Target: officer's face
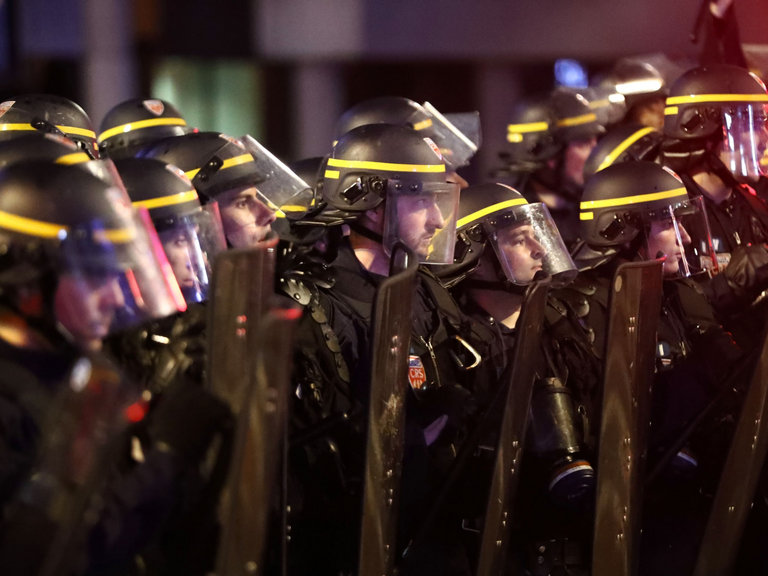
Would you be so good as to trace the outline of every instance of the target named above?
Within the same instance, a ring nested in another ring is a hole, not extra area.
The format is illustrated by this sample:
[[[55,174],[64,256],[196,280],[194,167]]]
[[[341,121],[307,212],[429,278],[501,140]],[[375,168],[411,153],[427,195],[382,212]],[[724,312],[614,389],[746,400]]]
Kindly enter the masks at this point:
[[[102,340],[107,334],[118,309],[126,305],[117,275],[92,277],[66,273],[60,276],[54,300],[54,311],[57,319],[66,330],[71,334],[78,346],[86,350],[99,350],[102,344]]]
[[[662,255],[666,257],[663,267],[663,272],[666,276],[679,274],[681,262],[684,256],[684,246],[691,244],[691,237],[679,221],[676,229],[671,218],[659,221],[652,221],[648,235],[646,258],[653,259]]]
[[[543,246],[535,237],[533,228],[528,224],[523,224],[516,226],[508,226],[497,231],[496,236],[497,246],[499,247],[500,255],[506,262],[508,270],[514,275],[513,282],[523,284],[531,282],[537,272],[543,269],[543,258],[546,252]]]
[[[194,288],[199,282],[196,272],[195,244],[188,231],[183,229],[175,229],[161,232],[159,235],[166,255],[178,283],[181,288]]]
[[[445,221],[436,200],[435,195],[428,195],[403,195],[397,197],[398,228],[400,232],[400,239],[421,259],[425,259],[428,255],[429,247],[437,231],[445,226]]]
[[[252,186],[247,186],[226,191],[217,197],[219,203],[224,232],[229,244],[236,248],[242,248],[260,245],[266,239],[271,230],[271,224],[276,218],[274,212],[258,198],[258,189]]]
[[[586,139],[574,140],[568,143],[564,151],[563,170],[563,175],[565,182],[580,187],[584,186],[584,178],[583,171],[584,165],[589,155],[597,142],[596,136]]]

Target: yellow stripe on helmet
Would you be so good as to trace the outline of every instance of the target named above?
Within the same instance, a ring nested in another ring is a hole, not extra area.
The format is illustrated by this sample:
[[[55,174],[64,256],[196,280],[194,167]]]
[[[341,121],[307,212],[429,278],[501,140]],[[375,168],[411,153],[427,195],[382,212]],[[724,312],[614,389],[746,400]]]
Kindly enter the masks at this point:
[[[681,187],[673,189],[659,192],[599,200],[584,201],[580,203],[580,210],[587,211],[592,209],[630,205],[658,200],[669,199],[678,197],[687,199],[688,195],[685,187]]]
[[[614,148],[603,160],[596,170],[598,172],[608,166],[613,164],[617,158],[633,144],[641,138],[649,133],[653,132],[655,128],[646,127],[636,131]]]
[[[84,136],[90,138],[95,139],[97,134],[92,130],[76,127],[61,125],[56,125],[56,129],[57,128],[67,135],[72,134],[80,136]]]
[[[150,119],[140,120],[113,127],[102,132],[98,137],[97,141],[101,143],[105,140],[121,133],[127,133],[136,130],[153,127],[162,126],[187,126],[186,121],[182,118],[154,118]]]
[[[667,106],[672,106],[682,104],[709,103],[736,102],[768,102],[768,94],[700,94],[698,95],[691,95],[671,96],[666,99]]]
[[[241,155],[226,159],[222,163],[221,170],[234,167],[251,162],[255,162],[253,157],[249,152]],[[202,168],[195,168],[185,172],[185,174],[191,181]]]
[[[325,170],[324,177],[327,179],[339,179],[341,173],[337,170]]]
[[[52,239],[67,235],[70,226],[25,217],[9,213],[4,211],[0,211],[0,228],[40,238]],[[101,241],[109,241],[113,243],[125,243],[135,239],[135,231],[131,228],[124,229],[117,229],[95,230],[93,234],[94,238]]]
[[[513,143],[518,143],[523,141],[523,135],[529,133],[546,132],[550,125],[544,121],[539,122],[516,124],[511,124],[507,125],[507,141]]]
[[[418,131],[431,127],[433,124],[432,120],[428,118],[419,122],[418,122],[413,125],[413,129]]]
[[[588,113],[582,115],[571,117],[564,118],[557,121],[556,125],[560,127],[568,127],[580,125],[592,122],[596,122],[597,118],[595,113]]]
[[[91,161],[91,159],[86,153],[82,152],[74,152],[72,153],[63,155],[57,158],[54,163],[58,164],[69,165],[82,163]]]
[[[343,160],[344,159],[329,158],[327,162],[328,166],[339,168],[375,170],[399,172],[426,173],[445,173],[445,164],[409,164],[391,163],[371,161]]]
[[[67,231],[68,227],[64,225],[46,222],[20,216],[6,212],[0,210],[0,227],[13,231],[41,238],[56,238],[63,232]]]
[[[157,208],[177,205],[192,201],[198,200],[198,193],[193,189],[169,196],[131,202],[135,206],[145,207],[150,210]]]
[[[27,123],[5,123],[0,125],[0,131],[37,131],[31,124]]]
[[[461,228],[468,224],[470,224],[484,217],[511,207],[529,204],[528,203],[525,198],[516,198],[491,205],[468,215],[462,218],[457,221],[457,228]]]

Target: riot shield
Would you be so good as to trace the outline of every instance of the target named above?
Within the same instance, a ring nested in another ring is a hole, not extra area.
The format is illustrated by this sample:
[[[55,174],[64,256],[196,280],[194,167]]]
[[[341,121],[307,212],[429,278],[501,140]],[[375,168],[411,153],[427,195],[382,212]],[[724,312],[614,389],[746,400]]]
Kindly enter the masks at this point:
[[[765,425],[768,420],[768,335],[764,335],[762,347],[754,369],[748,390],[743,400],[742,409],[722,472],[698,555],[694,576],[727,575],[732,573],[741,538],[768,448],[768,432]]]
[[[235,416],[235,429],[228,448],[220,450],[226,472],[219,508],[221,530],[215,574],[222,576],[261,573],[269,514],[282,459],[293,329],[299,310],[273,310],[274,246],[226,251],[217,256],[213,269],[213,286],[209,318],[209,385],[213,392],[227,401]]]
[[[373,346],[368,428],[364,478],[363,510],[358,575],[389,575],[393,573],[396,550],[396,531],[404,436],[405,405],[408,380],[408,364],[411,329],[411,305],[416,284],[417,260],[409,253],[393,253],[392,262],[398,262],[399,256],[404,256],[404,262],[398,263],[392,274],[381,283],[376,293],[372,318]]]
[[[528,421],[531,397],[536,375],[536,356],[541,354],[540,337],[549,285],[548,281],[533,282],[526,292],[520,316],[516,326],[517,337],[508,382],[502,383],[506,388],[505,409],[501,424],[495,462],[484,522],[477,572],[477,576],[494,576],[503,573],[509,542],[510,520],[514,513],[516,492],[519,481],[519,469]]]
[[[662,295],[662,263],[658,261],[625,263],[617,269],[611,285],[603,382],[602,419],[598,446],[597,491],[593,548],[593,576],[628,576],[637,573],[642,485],[650,420],[650,395],[655,359],[654,348]]]
[[[122,455],[121,444],[126,427],[133,418],[144,416],[138,389],[127,382],[112,363],[100,354],[81,357],[74,362],[66,380],[62,381],[49,405],[41,409],[46,413],[41,424],[38,454],[32,474],[23,484],[4,512],[4,525],[7,529],[5,551],[12,556],[3,559],[3,570],[12,573],[32,573],[48,576],[73,573],[82,568],[83,555],[87,553],[86,542],[88,532],[100,518],[107,478]],[[17,550],[11,550],[8,543],[19,545]],[[28,551],[39,554],[36,558],[29,557]]]

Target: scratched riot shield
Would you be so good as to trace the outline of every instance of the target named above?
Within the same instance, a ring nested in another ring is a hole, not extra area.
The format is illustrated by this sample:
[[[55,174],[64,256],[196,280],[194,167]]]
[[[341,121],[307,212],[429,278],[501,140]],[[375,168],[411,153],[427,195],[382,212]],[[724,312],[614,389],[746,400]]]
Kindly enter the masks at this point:
[[[40,434],[38,453],[31,475],[21,485],[13,500],[5,505],[4,524],[8,531],[4,534],[2,572],[35,574],[49,576],[74,573],[82,569],[88,533],[101,516],[102,498],[108,477],[122,454],[123,433],[133,417],[143,415],[138,388],[129,383],[109,360],[97,353],[79,358],[73,363],[67,376],[50,398],[39,396]],[[30,549],[37,555],[31,558]]]
[[[534,282],[527,290],[516,329],[518,335],[513,353],[512,368],[506,385],[505,409],[501,424],[495,463],[484,521],[477,576],[494,576],[503,573],[508,549],[511,520],[514,513],[517,488],[519,481],[519,470],[528,422],[531,398],[536,375],[537,357],[541,354],[540,337],[549,285],[548,280]]]
[[[597,491],[593,548],[593,576],[628,576],[637,574],[643,475],[646,461],[647,440],[650,422],[650,396],[654,367],[654,348],[662,295],[662,264],[659,260],[621,264],[614,275],[610,295],[603,386],[602,420],[598,448]]]
[[[768,432],[765,425],[768,420],[768,337],[764,334],[762,347],[753,372],[748,390],[743,400],[742,409],[723,469],[702,541],[693,576],[733,575],[734,565],[740,542],[755,493],[756,486],[763,467],[768,446]]]
[[[209,302],[209,383],[213,392],[227,401],[235,416],[233,436],[223,441],[219,464],[224,463],[226,474],[219,505],[221,531],[215,575],[229,576],[261,573],[271,508],[284,455],[283,450],[290,371],[293,328],[299,310],[280,310],[274,307],[274,244],[266,247],[227,251],[218,255],[214,263],[212,297]]]
[[[394,574],[397,516],[404,441],[405,404],[408,381],[408,362],[410,345],[412,300],[416,284],[417,259],[404,249],[393,251],[391,274],[381,284],[376,293],[372,319],[373,340],[371,381],[366,456],[364,474],[363,510],[358,574],[383,576]]]

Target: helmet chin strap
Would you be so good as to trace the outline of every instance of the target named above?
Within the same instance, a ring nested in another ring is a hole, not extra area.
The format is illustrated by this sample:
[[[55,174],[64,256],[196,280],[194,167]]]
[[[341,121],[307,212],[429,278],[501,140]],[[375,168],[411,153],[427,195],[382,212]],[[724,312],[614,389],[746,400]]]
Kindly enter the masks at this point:
[[[355,221],[349,223],[350,229],[361,236],[374,241],[380,244],[383,244],[383,236],[362,225]]]

